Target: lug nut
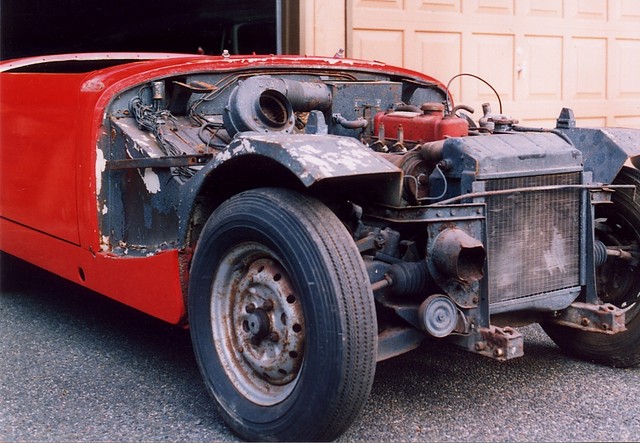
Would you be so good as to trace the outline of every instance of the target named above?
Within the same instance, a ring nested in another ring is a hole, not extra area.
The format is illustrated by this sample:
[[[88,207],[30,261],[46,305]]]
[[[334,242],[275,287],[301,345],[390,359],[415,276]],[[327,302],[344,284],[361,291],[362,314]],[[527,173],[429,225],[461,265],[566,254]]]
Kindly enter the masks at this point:
[[[274,343],[279,341],[279,335],[276,331],[270,333],[269,338]]]
[[[266,311],[270,311],[273,309],[274,305],[273,301],[269,299],[265,300],[262,306],[262,308]]]
[[[247,313],[251,313],[255,311],[256,307],[255,304],[251,303],[247,305],[245,309]]]

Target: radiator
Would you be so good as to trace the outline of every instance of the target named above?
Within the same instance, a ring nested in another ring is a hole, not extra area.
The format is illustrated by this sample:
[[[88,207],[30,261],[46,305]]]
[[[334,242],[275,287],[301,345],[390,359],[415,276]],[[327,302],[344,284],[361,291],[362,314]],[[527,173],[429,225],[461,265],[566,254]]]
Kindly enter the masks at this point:
[[[580,253],[580,191],[576,189],[564,189],[496,195],[486,199],[487,209],[487,229],[488,245],[487,249],[489,302],[493,303],[522,298],[560,289],[579,285]],[[540,186],[580,184],[580,173],[559,174],[486,180],[486,191]]]

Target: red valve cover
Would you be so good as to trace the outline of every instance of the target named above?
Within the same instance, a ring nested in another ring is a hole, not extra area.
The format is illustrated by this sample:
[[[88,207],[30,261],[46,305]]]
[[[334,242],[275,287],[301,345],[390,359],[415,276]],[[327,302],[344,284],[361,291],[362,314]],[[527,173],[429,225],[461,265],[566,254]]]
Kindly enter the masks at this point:
[[[380,130],[382,124],[385,139],[401,140],[411,142],[416,142],[420,143],[441,140],[447,137],[456,137],[467,136],[469,127],[466,120],[458,117],[452,116],[444,117],[441,111],[426,111],[423,113],[411,111],[394,111],[390,112],[381,112],[377,113],[374,119],[374,135],[381,137]]]

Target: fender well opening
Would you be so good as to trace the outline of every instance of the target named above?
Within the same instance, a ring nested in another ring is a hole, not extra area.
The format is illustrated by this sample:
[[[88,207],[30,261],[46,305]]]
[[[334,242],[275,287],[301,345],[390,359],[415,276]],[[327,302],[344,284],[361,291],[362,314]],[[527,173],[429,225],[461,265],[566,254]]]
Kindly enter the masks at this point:
[[[230,197],[247,190],[263,187],[281,187],[296,190],[300,192],[304,191],[304,186],[296,176],[284,166],[273,159],[257,155],[244,155],[229,160],[217,167],[205,178],[194,201],[194,206],[191,212],[186,241],[186,245],[195,245],[205,223],[216,208]]]

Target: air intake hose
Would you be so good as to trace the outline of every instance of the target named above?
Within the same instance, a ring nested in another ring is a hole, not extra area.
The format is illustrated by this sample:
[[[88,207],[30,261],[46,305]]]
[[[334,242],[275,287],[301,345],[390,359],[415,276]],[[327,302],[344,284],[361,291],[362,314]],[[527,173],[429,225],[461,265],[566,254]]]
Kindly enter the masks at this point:
[[[224,117],[224,123],[230,135],[234,135],[239,132],[251,131],[263,133],[274,132],[281,132],[290,133],[295,125],[295,117],[294,112],[305,112],[315,110],[326,110],[331,106],[332,100],[331,90],[326,84],[318,82],[304,82],[267,76],[255,76],[240,82],[231,93]]]

